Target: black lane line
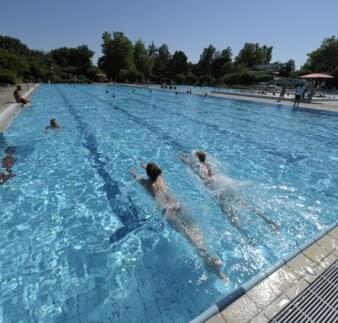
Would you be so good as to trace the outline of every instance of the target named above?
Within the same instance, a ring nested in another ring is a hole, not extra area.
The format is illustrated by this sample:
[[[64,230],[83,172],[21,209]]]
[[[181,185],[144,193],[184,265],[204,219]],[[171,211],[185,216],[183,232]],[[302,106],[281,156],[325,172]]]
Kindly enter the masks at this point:
[[[112,108],[126,115],[134,121],[134,122],[142,125],[149,130],[152,131],[158,135],[158,137],[170,144],[181,151],[190,151],[188,150],[192,148],[188,148],[184,146],[170,137],[170,136],[163,132],[158,130],[157,128],[151,125],[147,122],[140,118],[139,118],[122,108],[117,106],[111,105],[114,102],[110,102],[93,95],[92,95],[81,89],[84,94],[89,98],[90,98],[93,103],[97,103],[96,102],[93,98],[97,99],[105,104],[112,106]],[[250,232],[242,228],[238,231],[245,236],[250,244],[255,246],[257,245],[255,241],[250,236]]]
[[[95,169],[102,179],[104,183],[103,188],[107,198],[110,208],[118,217],[122,225],[123,226],[115,231],[110,238],[111,243],[116,242],[124,238],[131,232],[140,228],[146,220],[141,218],[137,208],[129,196],[127,197],[128,201],[127,204],[120,199],[121,191],[117,182],[113,180],[109,173],[105,168],[105,163],[100,158],[100,154],[98,151],[96,138],[88,129],[88,125],[82,119],[73,107],[72,103],[68,99],[61,90],[57,87],[58,91],[69,111],[77,122],[84,139],[83,146],[89,151],[91,160],[93,161],[92,166]]]
[[[96,99],[105,104],[111,106],[115,110],[120,112],[125,115],[131,120],[137,124],[142,125],[143,127],[156,134],[158,138],[162,140],[180,152],[187,152],[193,149],[192,147],[181,143],[173,138],[168,134],[157,127],[151,124],[143,119],[138,117],[124,109],[116,105],[112,102],[101,98],[91,94],[81,89],[81,90],[93,103],[97,103]]]
[[[287,152],[275,150],[273,146],[265,146],[254,140],[245,137],[245,141],[257,147],[261,151],[279,158],[284,159],[285,162],[290,163],[294,163],[302,160],[307,158],[307,155],[298,155],[294,156],[294,154]],[[177,112],[170,111],[170,114],[184,119],[200,125],[204,126],[225,136],[229,136],[238,137],[244,140],[244,137],[231,131],[220,128],[218,125],[208,122],[199,120],[188,116],[184,114]],[[136,102],[150,106],[152,108],[163,111],[159,105],[153,104],[147,102],[140,99],[133,98],[131,97],[130,99]]]
[[[194,148],[182,145],[167,134],[162,131],[157,130],[156,128],[147,122],[140,118],[139,118],[120,107],[114,106],[114,102],[109,101],[93,95],[88,93],[81,89],[83,93],[87,95],[88,97],[93,96],[98,100],[106,104],[111,105],[114,109],[119,111],[127,115],[135,122],[141,124],[149,130],[157,134],[161,139],[170,144],[174,146],[175,148],[185,152],[194,149]],[[294,163],[302,160],[307,158],[307,155],[298,155],[294,156],[294,154],[288,152],[278,151],[272,146],[264,146],[258,142],[248,138],[245,139],[249,143],[257,147],[261,151],[272,156],[281,158],[287,163]],[[170,111],[170,114],[175,115],[179,117],[190,121],[220,133],[225,136],[229,136],[239,137],[244,139],[242,135],[235,134],[234,132],[220,128],[218,125],[204,121],[197,120],[186,115],[176,112]],[[139,103],[145,104],[153,108],[163,111],[161,107],[154,104],[149,103],[142,100],[131,97],[129,99]],[[91,98],[92,102],[95,101]]]

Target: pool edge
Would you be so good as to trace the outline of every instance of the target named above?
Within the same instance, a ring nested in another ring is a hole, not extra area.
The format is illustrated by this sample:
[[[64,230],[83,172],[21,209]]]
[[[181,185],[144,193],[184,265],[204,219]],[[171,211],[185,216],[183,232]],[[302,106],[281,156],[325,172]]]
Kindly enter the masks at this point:
[[[207,321],[220,314],[234,303],[239,300],[243,297],[247,295],[247,293],[260,283],[267,279],[279,270],[285,265],[289,263],[298,256],[302,254],[305,250],[309,249],[313,246],[315,246],[318,241],[323,238],[330,235],[334,230],[338,228],[338,222],[331,225],[326,229],[322,232],[318,233],[315,237],[306,243],[298,247],[295,251],[284,257],[279,261],[267,269],[251,278],[250,280],[240,286],[229,294],[225,296],[221,299],[213,304],[208,308],[196,317],[189,322],[192,323],[202,323]],[[337,250],[335,254],[338,260],[338,253]],[[225,322],[225,318],[221,318],[221,320]]]
[[[5,110],[0,113],[0,133],[4,133],[10,126],[12,122],[15,118],[21,111],[21,104],[19,103],[11,103],[9,106],[4,109]],[[25,98],[30,96],[40,85],[39,83],[36,83],[28,90],[24,93],[23,97]]]

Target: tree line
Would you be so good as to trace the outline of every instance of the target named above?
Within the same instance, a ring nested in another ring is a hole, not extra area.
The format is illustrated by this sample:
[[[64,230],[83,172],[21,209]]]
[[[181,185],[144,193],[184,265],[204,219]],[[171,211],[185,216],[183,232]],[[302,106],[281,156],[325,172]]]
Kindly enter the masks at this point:
[[[338,39],[334,36],[324,40],[319,48],[308,54],[308,59],[299,71],[295,71],[295,62],[291,59],[286,62],[271,62],[272,58],[273,47],[252,43],[245,43],[237,56],[233,56],[231,48],[217,49],[212,45],[204,48],[197,63],[190,62],[186,54],[181,50],[171,53],[166,43],[157,47],[153,42],[147,46],[141,39],[133,43],[123,32],[104,32],[102,36],[102,55],[98,60],[97,67],[92,63],[93,53],[85,44],[74,48],[65,47],[54,49],[46,53],[30,49],[17,39],[5,36],[0,36],[0,83],[14,83],[21,80],[61,82],[89,82],[101,80],[103,72],[109,81],[124,82],[138,82],[167,83],[199,85],[250,85],[258,82],[271,81],[275,76],[288,77],[293,77],[306,72],[327,72],[336,76],[329,85],[338,86]]]

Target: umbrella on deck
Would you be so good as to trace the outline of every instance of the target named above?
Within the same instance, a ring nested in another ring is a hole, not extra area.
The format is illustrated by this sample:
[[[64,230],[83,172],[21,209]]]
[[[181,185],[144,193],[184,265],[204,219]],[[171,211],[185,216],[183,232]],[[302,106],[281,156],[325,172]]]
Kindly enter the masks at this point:
[[[330,79],[335,78],[332,76],[327,74],[321,73],[310,73],[312,74],[307,74],[300,77],[300,78],[304,79],[308,79],[312,80],[312,87],[309,96],[309,102],[311,102],[312,98],[315,93],[315,85],[317,80],[326,79]],[[319,84],[318,85],[319,87]]]
[[[300,78],[307,79],[331,79],[335,77],[332,76],[327,74],[321,73],[310,73],[312,74],[307,74],[300,77]]]

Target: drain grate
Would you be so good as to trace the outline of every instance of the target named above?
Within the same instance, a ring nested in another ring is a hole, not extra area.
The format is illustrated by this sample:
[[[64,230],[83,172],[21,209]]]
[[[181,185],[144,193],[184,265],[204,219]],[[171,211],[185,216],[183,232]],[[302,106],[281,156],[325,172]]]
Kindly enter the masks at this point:
[[[338,323],[338,261],[336,261],[299,295],[285,308],[274,317],[270,322],[271,323]]]

